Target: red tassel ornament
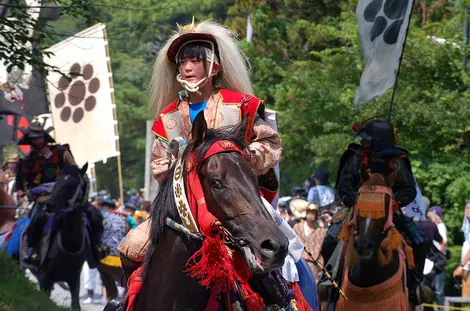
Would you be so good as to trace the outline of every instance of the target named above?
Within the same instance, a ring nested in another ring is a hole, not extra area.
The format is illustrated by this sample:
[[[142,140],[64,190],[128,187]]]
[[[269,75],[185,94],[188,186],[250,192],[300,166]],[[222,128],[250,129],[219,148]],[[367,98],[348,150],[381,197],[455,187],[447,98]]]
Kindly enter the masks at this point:
[[[206,236],[201,248],[191,257],[188,263],[195,263],[185,270],[189,275],[192,278],[198,279],[200,284],[207,289],[213,288],[213,286],[222,286],[222,291],[227,291],[227,284],[232,284],[235,280],[235,274],[228,249],[223,243],[222,239],[216,236]]]

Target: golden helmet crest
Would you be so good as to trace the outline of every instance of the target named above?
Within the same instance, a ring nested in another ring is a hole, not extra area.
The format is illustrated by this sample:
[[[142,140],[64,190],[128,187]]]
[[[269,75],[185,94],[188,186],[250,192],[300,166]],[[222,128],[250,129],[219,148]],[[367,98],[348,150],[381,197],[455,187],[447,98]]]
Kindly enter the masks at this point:
[[[188,33],[195,32],[196,27],[195,22],[194,16],[193,16],[191,24],[183,25],[179,25],[181,24],[177,23],[178,31],[179,34],[183,34]]]

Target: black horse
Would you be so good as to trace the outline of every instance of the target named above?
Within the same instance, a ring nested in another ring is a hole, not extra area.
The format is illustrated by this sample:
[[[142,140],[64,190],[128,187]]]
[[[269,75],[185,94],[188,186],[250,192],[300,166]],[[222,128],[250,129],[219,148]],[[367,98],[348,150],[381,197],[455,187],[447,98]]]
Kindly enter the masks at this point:
[[[96,266],[98,259],[94,250],[99,242],[100,235],[103,230],[101,213],[87,201],[89,182],[86,175],[87,164],[81,169],[75,166],[66,166],[56,181],[50,198],[47,204],[55,209],[54,223],[51,230],[51,240],[46,257],[37,270],[32,272],[37,276],[40,289],[49,292],[53,289],[54,282],[66,282],[71,292],[71,308],[80,309],[79,299],[80,275],[84,263],[87,259],[91,266]]]
[[[264,206],[259,193],[258,177],[255,169],[243,158],[241,153],[232,151],[219,153],[205,159],[206,152],[218,140],[228,141],[243,149],[245,145],[244,139],[247,126],[246,122],[233,128],[219,129],[208,129],[202,113],[195,118],[192,131],[192,141],[183,153],[183,161],[192,155],[196,155],[196,166],[208,209],[221,223],[234,239],[244,243],[236,248],[243,253],[253,274],[270,272],[281,267],[287,254],[288,239],[281,232]],[[184,271],[191,256],[201,248],[201,241],[187,236],[167,226],[165,222],[167,217],[180,222],[173,194],[172,182],[175,168],[173,167],[169,172],[153,204],[151,235],[151,243],[143,273],[143,286],[133,310],[204,310],[208,300],[210,293]],[[182,175],[186,178],[188,172],[184,171]]]

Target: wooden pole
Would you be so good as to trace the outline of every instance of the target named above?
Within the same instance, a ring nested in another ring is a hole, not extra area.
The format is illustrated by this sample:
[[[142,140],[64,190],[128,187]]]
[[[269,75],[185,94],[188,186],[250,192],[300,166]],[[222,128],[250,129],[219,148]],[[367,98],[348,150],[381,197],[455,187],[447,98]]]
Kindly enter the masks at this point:
[[[118,126],[117,122],[114,125],[114,129],[116,137],[116,150],[118,153],[117,157],[118,177],[119,184],[120,200],[121,206],[124,206],[123,182],[122,174],[121,159],[120,154],[119,133]],[[113,108],[113,116],[115,121],[117,121],[117,112],[115,101],[114,84],[113,84],[111,63],[109,49],[109,44],[106,29],[105,27],[103,30],[104,37],[107,43],[106,46],[106,54],[108,58],[108,63],[107,61],[109,76],[109,80],[110,86],[113,90],[111,93]]]

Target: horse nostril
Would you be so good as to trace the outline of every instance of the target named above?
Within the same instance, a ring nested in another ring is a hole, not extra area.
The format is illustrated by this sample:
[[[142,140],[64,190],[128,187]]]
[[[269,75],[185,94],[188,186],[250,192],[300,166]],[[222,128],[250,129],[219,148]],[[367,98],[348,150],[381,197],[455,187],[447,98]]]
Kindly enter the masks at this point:
[[[280,244],[274,240],[270,239],[266,239],[268,240],[264,240],[261,244],[261,251],[264,255],[268,256],[272,256],[278,253],[278,252],[280,248]]]

